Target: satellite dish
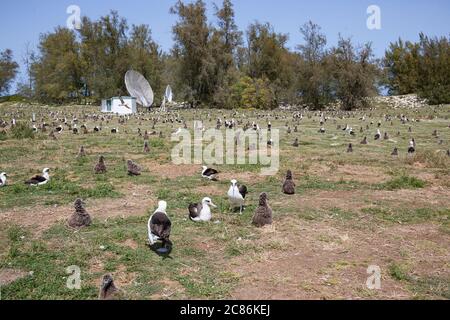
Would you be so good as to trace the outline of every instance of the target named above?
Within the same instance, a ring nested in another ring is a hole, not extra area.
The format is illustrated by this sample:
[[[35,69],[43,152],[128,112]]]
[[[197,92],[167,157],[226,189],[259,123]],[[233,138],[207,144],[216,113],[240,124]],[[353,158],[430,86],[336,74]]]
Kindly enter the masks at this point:
[[[166,88],[165,96],[168,102],[171,103],[173,100],[173,94],[172,89],[169,84]]]
[[[150,85],[146,79],[139,73],[132,70],[128,70],[125,75],[125,83],[127,90],[132,97],[136,98],[138,103],[144,107],[149,107],[153,104],[154,96],[153,91]]]

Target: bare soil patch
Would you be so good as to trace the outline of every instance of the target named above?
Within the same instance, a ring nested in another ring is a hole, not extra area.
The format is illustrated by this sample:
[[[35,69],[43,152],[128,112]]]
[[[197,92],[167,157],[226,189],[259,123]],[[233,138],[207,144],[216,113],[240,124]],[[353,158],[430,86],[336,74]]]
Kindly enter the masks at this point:
[[[235,258],[232,263],[232,271],[240,275],[241,279],[239,286],[232,293],[232,299],[372,299],[407,299],[412,298],[405,284],[391,278],[388,271],[389,264],[393,261],[402,261],[406,259],[414,271],[427,275],[431,275],[422,264],[422,259],[432,254],[433,273],[449,274],[446,262],[449,258],[450,238],[436,230],[436,226],[430,224],[415,226],[378,227],[371,232],[332,226],[330,222],[305,222],[286,218],[275,225],[275,231],[268,237],[263,237],[268,248],[261,253]],[[367,289],[366,282],[368,277],[367,268],[371,265],[380,266],[382,273],[382,289],[373,291]],[[281,241],[283,249],[269,250],[271,243]],[[421,241],[428,241],[430,246],[426,248],[417,247]]]
[[[385,182],[385,181],[389,180],[389,176],[384,173],[380,168],[358,165],[340,165],[330,166],[322,164],[313,164],[308,171],[308,173],[312,173],[325,179],[329,181],[357,181],[357,182],[373,184]]]
[[[373,190],[361,191],[363,190],[349,191],[316,191],[294,196],[295,202],[295,207],[299,209],[326,208],[339,208],[345,210],[358,210],[366,207],[370,207],[372,203],[380,201],[388,203],[391,207],[398,208],[416,208],[427,207],[431,205],[438,207],[445,208],[450,207],[450,189],[434,186],[429,188],[410,190],[399,190],[393,191]]]
[[[147,169],[150,173],[161,177],[168,178],[187,177],[196,175],[196,174],[200,176],[201,172],[201,165],[184,165],[164,164],[160,164],[153,161],[147,161],[141,160],[143,167]]]
[[[264,181],[266,178],[266,176],[261,175],[257,173],[245,172],[224,172],[219,174],[219,180],[224,181],[230,181],[234,179],[238,181],[240,183],[244,184],[248,182],[257,183]]]
[[[102,219],[120,217],[142,216],[146,214],[148,209],[154,206],[156,202],[147,186],[135,185],[130,184],[124,187],[125,197],[120,199],[99,199],[87,201],[86,209],[93,219]],[[38,234],[46,230],[54,224],[59,222],[66,221],[74,211],[73,205],[57,206],[43,206],[39,205],[32,208],[26,207],[15,208],[5,211],[0,214],[0,225],[7,225],[15,224],[32,229],[32,232]]]
[[[0,286],[5,286],[29,275],[29,273],[21,270],[11,269],[4,269],[0,270]]]
[[[214,185],[210,185],[208,186],[202,186],[195,188],[195,192],[200,194],[204,194],[206,196],[222,196],[225,194],[226,190],[223,190],[219,187]]]

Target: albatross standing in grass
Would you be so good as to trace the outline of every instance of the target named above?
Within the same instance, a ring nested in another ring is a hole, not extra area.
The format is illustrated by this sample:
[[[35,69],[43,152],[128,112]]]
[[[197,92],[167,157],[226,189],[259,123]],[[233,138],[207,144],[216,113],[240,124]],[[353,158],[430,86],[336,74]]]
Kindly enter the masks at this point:
[[[377,133],[375,135],[374,140],[379,140],[381,137],[381,133],[379,129],[377,129]]]
[[[410,155],[415,153],[416,149],[415,150],[416,145],[415,147],[415,143],[414,139],[412,139],[409,144],[408,153],[409,155],[410,153]]]
[[[148,235],[150,244],[153,245],[159,240],[163,241],[162,242],[162,247],[168,251],[167,245],[171,246],[170,238],[171,228],[172,224],[166,212],[167,208],[167,201],[160,201],[158,204],[158,208],[150,218],[148,221]]]
[[[0,173],[0,187],[2,187],[6,186],[7,174],[5,172],[1,172],[3,173]]]
[[[228,197],[230,201],[233,210],[234,209],[239,207],[240,208],[240,212],[238,213],[242,214],[244,207],[245,202],[245,198],[248,192],[247,186],[243,185],[239,186],[237,180],[231,180],[231,185],[228,192]]]

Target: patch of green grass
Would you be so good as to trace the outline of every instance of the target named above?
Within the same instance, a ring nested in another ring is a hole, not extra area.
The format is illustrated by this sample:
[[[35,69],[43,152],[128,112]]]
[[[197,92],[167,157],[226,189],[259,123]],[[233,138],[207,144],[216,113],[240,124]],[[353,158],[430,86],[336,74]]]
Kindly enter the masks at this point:
[[[411,277],[410,277],[407,269],[406,266],[396,263],[391,263],[388,268],[389,274],[393,279],[400,281],[410,281],[411,279]]]
[[[310,221],[316,220],[320,218],[321,218],[321,214],[319,211],[313,210],[302,210],[300,211],[295,215],[302,219]]]
[[[28,232],[19,226],[15,225],[14,225],[10,227],[9,228],[7,232],[9,241],[10,240],[13,243],[17,242],[21,240],[21,237],[25,237],[27,233]]]
[[[227,295],[230,287],[235,281],[235,277],[231,277],[227,274],[223,273],[212,273],[211,271],[201,267],[199,271],[201,278],[193,277],[179,276],[175,279],[181,283],[186,290],[189,296],[197,298],[204,297],[210,299],[224,299]]]
[[[183,217],[172,212],[173,227],[172,238],[174,248],[170,258],[166,259],[157,256],[146,244],[147,233],[146,224],[148,216],[110,219],[103,221],[95,219],[90,227],[75,231],[61,222],[53,226],[35,239],[28,239],[27,231],[19,227],[11,227],[7,231],[14,244],[14,250],[10,250],[0,266],[28,271],[33,271],[33,276],[19,280],[2,288],[3,299],[95,299],[98,291],[94,285],[105,272],[115,274],[122,273],[133,274],[132,283],[125,284],[118,280],[116,284],[126,292],[127,299],[149,299],[152,295],[160,293],[165,287],[161,281],[174,281],[184,288],[189,297],[195,298],[222,299],[229,297],[229,292],[237,283],[237,277],[224,271],[216,256],[196,247],[197,240],[185,238],[185,235],[196,228],[198,233],[209,237],[210,244],[215,241],[212,236],[222,232],[225,226],[212,224],[197,224],[183,221]],[[80,266],[82,273],[82,290],[70,290],[66,288],[66,268],[72,265]],[[229,230],[229,237],[235,239],[238,235],[249,237],[247,228],[238,226]],[[101,267],[95,271],[91,271],[92,263],[101,261]],[[136,247],[131,247],[126,244],[127,239],[134,241]],[[192,273],[192,266],[200,269]],[[25,240],[21,239],[23,234],[27,235]],[[104,251],[99,246],[105,246]]]
[[[345,210],[338,208],[333,208],[329,210],[328,214],[331,218],[342,221],[347,221],[351,220],[356,216],[358,216],[355,213],[347,210]]]
[[[150,148],[157,148],[162,149],[166,147],[166,143],[165,143],[164,139],[156,138],[158,139],[151,139],[149,142]],[[143,147],[143,144],[142,145]]]
[[[25,102],[29,100],[27,98],[20,95],[14,94],[16,95],[12,95],[4,96],[0,97],[0,103],[10,102]]]
[[[431,276],[416,279],[411,283],[410,288],[415,294],[417,299],[426,299],[428,298],[435,299],[436,297],[446,299],[450,299],[450,278]]]
[[[32,128],[27,125],[23,123],[17,123],[10,131],[12,138],[19,140],[28,139],[33,139],[35,138],[35,134]]]
[[[64,204],[72,202],[77,198],[87,199],[92,198],[116,198],[121,196],[121,194],[114,190],[113,186],[109,183],[96,183],[94,187],[90,188],[83,188],[78,184],[60,177],[54,177],[46,185],[35,187],[28,186],[20,183],[0,189],[0,196],[2,197],[2,201],[0,204],[0,208],[7,208],[15,206],[24,206],[32,204],[38,199],[40,200],[40,204],[50,205],[59,204]]]
[[[420,189],[425,187],[426,186],[426,182],[420,179],[403,175],[401,176],[393,179],[387,182],[378,185],[376,188],[382,190],[387,190],[391,191],[405,189]]]
[[[437,153],[433,151],[427,150],[422,150],[417,152],[414,156],[406,159],[405,162],[410,165],[414,164],[416,162],[424,163],[427,167],[432,168],[437,168],[448,169],[450,166],[450,158],[443,152]]]
[[[85,282],[81,290],[71,290],[66,287],[66,268],[71,265],[77,265],[81,266],[85,265],[86,257],[86,252],[82,250],[68,252],[63,250],[53,250],[47,246],[44,242],[31,239],[15,241],[14,250],[10,250],[8,255],[5,260],[0,265],[0,267],[5,267],[23,270],[32,273],[24,278],[19,279],[11,284],[2,287],[2,299],[91,299],[96,297],[97,289]],[[12,234],[17,234],[17,230],[12,229],[8,232]]]
[[[410,273],[409,267],[403,264],[393,262],[388,266],[389,275],[394,279],[398,281],[406,282],[410,291],[412,291],[416,299],[433,299],[437,298],[450,299],[450,278],[446,277],[428,276],[423,277],[413,276]]]

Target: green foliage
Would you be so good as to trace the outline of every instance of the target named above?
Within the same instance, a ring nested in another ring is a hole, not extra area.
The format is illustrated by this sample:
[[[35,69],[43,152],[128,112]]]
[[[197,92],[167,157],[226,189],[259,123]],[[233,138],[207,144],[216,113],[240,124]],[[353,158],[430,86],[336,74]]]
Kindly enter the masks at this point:
[[[428,99],[431,104],[435,104],[450,103],[450,37],[434,38],[430,38],[420,33],[420,42],[419,42],[421,54],[418,63],[418,92],[421,97]]]
[[[379,71],[375,61],[373,61],[373,52],[371,44],[367,44],[360,50],[356,50],[351,40],[340,37],[337,47],[333,49],[329,59],[332,77],[332,85],[335,97],[341,101],[343,110],[351,110],[368,106],[366,98],[377,94],[376,82],[379,75]]]
[[[304,39],[304,44],[298,46],[300,57],[298,72],[298,88],[303,102],[315,109],[319,109],[332,102],[340,101],[344,110],[349,110],[367,106],[367,97],[377,94],[377,80],[381,76],[376,62],[373,58],[373,51],[371,45],[367,44],[360,49],[356,49],[351,39],[345,39],[340,36],[337,47],[326,50],[327,41],[319,26],[309,21],[300,30]]]
[[[14,139],[22,140],[23,139],[34,139],[35,135],[33,129],[24,123],[17,123],[11,130],[11,134]]]
[[[301,57],[297,82],[302,98],[302,102],[310,106],[314,109],[319,109],[332,100],[329,73],[327,69],[327,55],[325,51],[325,47],[327,42],[325,35],[321,33],[321,28],[316,24],[311,21],[300,28],[304,40],[304,44],[297,46]]]
[[[286,34],[276,33],[273,27],[268,23],[263,24],[256,22],[248,26],[247,35],[247,46],[248,48],[246,58],[247,65],[245,69],[247,75],[254,79],[267,79],[271,86],[275,97],[279,100],[282,92],[293,85],[294,71],[294,61],[293,56],[286,47],[288,37]]]
[[[154,90],[161,91],[163,87],[161,53],[159,47],[151,38],[151,31],[147,25],[133,25],[130,33],[127,32],[129,27],[125,19],[120,17],[117,12],[113,11],[109,15],[103,16],[95,22],[86,17],[83,18],[80,30],[76,33],[65,28],[58,28],[53,32],[41,36],[39,47],[39,57],[31,65],[31,72],[34,82],[36,98],[44,102],[55,102],[59,103],[74,100],[79,100],[85,92],[85,85],[88,93],[95,100],[116,95],[126,95],[126,90],[123,77],[127,70],[132,69],[142,73],[151,83]]]
[[[4,51],[0,52],[0,96],[4,94],[8,93],[9,89],[19,70],[19,65],[13,59],[13,53],[9,48]]]
[[[12,95],[0,97],[0,103],[9,102],[25,102],[27,99],[23,96],[19,94],[14,94],[16,95]]]
[[[210,101],[214,90],[213,76],[214,68],[214,63],[210,46],[210,41],[211,31],[208,25],[206,13],[206,5],[202,0],[198,0],[193,3],[185,4],[180,0],[171,9],[171,13],[178,15],[179,19],[173,27],[173,32],[176,43],[175,47],[176,55],[180,60],[179,76],[189,89],[185,95],[188,99],[196,101]]]
[[[404,42],[400,39],[396,42],[391,44],[385,54],[384,63],[385,71],[387,78],[387,85],[391,94],[400,94],[417,93],[423,98],[428,99],[431,104],[450,103],[450,78],[448,75],[450,71],[450,38],[430,38],[421,33],[419,43]]]
[[[315,110],[340,101],[343,109],[348,110],[369,106],[367,98],[377,94],[380,85],[386,85],[391,94],[417,93],[435,104],[450,102],[450,47],[448,38],[429,38],[422,34],[418,43],[400,41],[391,44],[385,55],[383,74],[378,61],[374,59],[371,44],[356,46],[351,40],[340,37],[337,46],[327,48],[327,39],[317,24],[309,22],[299,28],[304,40],[295,53],[287,48],[288,35],[276,32],[272,24],[255,22],[248,26],[244,44],[243,33],[236,25],[234,8],[231,0],[223,0],[221,7],[214,5],[215,24],[208,20],[207,7],[203,0],[185,2],[178,0],[170,11],[177,19],[172,29],[175,44],[170,52],[164,54],[152,37],[150,28],[146,25],[130,25],[114,10],[94,21],[84,16],[80,30],[74,31],[59,27],[55,31],[41,36],[38,56],[28,51],[26,61],[29,78],[26,84],[18,84],[18,92],[27,97],[34,96],[41,101],[48,103],[61,103],[71,101],[79,101],[86,92],[92,102],[105,97],[127,94],[123,78],[126,71],[132,69],[142,73],[149,81],[155,93],[155,105],[159,104],[165,86],[170,83],[178,101],[187,101],[191,106],[202,105],[231,109],[236,107],[268,109],[284,103],[293,104],[303,103]],[[17,70],[8,50],[2,54],[4,66],[0,75],[0,94],[7,89]]]
[[[79,57],[79,44],[76,40],[75,33],[65,28],[57,27],[53,33],[41,35],[39,47],[40,57],[31,65],[32,72],[35,82],[35,92],[38,99],[45,102],[63,102],[68,100],[71,94],[82,87],[81,76],[81,63]]]
[[[266,79],[253,79],[249,77],[245,76],[240,79],[238,83],[233,86],[233,100],[235,103],[235,107],[246,109],[252,108],[255,109],[269,109],[275,106],[274,103],[274,96],[268,80]]]
[[[413,93],[417,92],[418,86],[418,66],[419,46],[409,41],[404,42],[400,38],[397,42],[391,43],[389,49],[385,52],[384,65],[386,69],[389,92],[391,94],[400,94],[400,95]]]

